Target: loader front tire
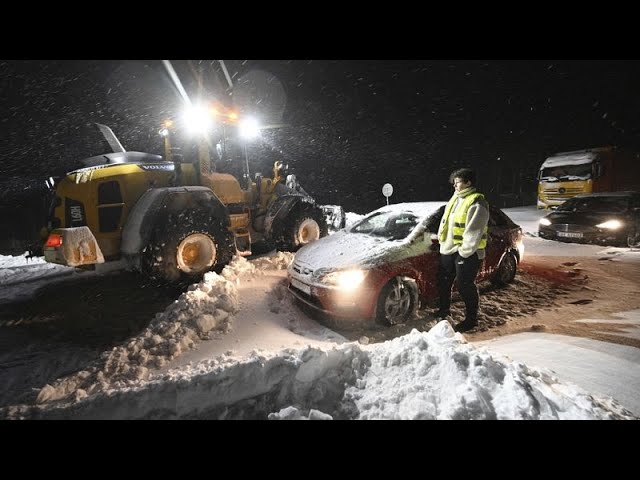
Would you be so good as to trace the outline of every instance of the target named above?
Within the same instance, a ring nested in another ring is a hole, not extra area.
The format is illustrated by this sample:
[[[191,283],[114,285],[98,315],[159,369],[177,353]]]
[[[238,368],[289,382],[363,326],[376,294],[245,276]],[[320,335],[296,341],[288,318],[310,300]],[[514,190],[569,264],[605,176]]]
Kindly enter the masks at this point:
[[[327,235],[328,233],[328,228],[325,217],[322,211],[316,208],[304,208],[293,212],[288,217],[283,220],[280,235],[277,241],[277,249],[284,251],[295,251],[303,246]]]

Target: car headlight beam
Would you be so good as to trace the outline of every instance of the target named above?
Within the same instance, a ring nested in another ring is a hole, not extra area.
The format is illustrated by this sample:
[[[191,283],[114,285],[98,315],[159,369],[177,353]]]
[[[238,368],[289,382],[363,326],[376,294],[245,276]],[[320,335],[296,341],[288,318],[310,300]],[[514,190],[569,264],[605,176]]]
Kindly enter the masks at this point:
[[[328,273],[321,279],[322,283],[334,286],[343,290],[353,290],[359,287],[363,281],[366,275],[365,271],[357,269],[353,270],[347,270]]]
[[[614,220],[609,220],[595,226],[598,228],[610,230],[616,230],[620,229],[623,225],[623,224],[620,220],[612,219]]]
[[[519,262],[522,262],[524,258],[525,248],[524,242],[523,240],[519,240],[516,245],[519,255]]]

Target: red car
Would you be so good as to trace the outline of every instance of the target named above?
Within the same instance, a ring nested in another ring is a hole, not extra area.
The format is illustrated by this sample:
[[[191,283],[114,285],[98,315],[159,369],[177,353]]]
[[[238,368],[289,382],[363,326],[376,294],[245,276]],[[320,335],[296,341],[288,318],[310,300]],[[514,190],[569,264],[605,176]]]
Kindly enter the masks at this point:
[[[374,318],[380,323],[389,325],[406,322],[413,314],[421,303],[438,297],[436,275],[438,265],[438,243],[436,235],[440,219],[444,211],[445,202],[417,202],[391,205],[375,210],[350,227],[306,245],[298,251],[288,269],[289,291],[300,301],[335,318]],[[490,206],[489,234],[485,260],[478,275],[478,281],[489,279],[498,284],[510,283],[516,275],[517,264],[523,259],[524,250],[522,230],[501,209]]]

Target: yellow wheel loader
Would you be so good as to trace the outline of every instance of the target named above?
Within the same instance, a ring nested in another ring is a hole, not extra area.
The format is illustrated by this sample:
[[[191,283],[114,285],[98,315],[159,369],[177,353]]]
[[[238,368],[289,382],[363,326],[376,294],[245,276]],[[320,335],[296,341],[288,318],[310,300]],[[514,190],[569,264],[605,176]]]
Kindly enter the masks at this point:
[[[223,267],[235,254],[250,255],[253,246],[258,245],[293,251],[305,244],[327,235],[328,227],[323,209],[302,189],[286,185],[282,163],[276,161],[271,178],[258,176],[243,189],[237,178],[230,174],[216,172],[212,167],[206,143],[202,140],[197,160],[186,163],[171,145],[170,137],[165,130],[165,156],[125,150],[108,126],[98,125],[114,152],[82,160],[85,167],[71,172],[55,184],[49,220],[43,235],[46,239],[43,250],[46,261],[74,267],[85,267],[107,262],[120,262],[122,267],[137,270],[151,277],[166,281],[199,280],[205,272]]]

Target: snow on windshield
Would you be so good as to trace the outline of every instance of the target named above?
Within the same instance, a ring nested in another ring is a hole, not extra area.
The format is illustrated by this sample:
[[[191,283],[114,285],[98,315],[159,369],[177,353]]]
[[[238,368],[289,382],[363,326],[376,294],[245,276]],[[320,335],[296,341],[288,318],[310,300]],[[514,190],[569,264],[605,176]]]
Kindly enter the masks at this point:
[[[578,165],[567,165],[550,167],[542,169],[540,176],[541,180],[550,181],[567,180],[565,181],[580,180],[586,180],[591,178],[592,166],[591,164],[582,164]]]
[[[404,238],[409,234],[418,223],[419,218],[410,213],[397,214],[390,212],[381,212],[369,217],[357,225],[351,230],[354,233],[361,233],[390,238]]]
[[[592,170],[592,165],[597,155],[592,152],[584,152],[580,153],[553,156],[546,159],[540,167],[539,180],[550,182],[564,181],[587,180],[591,178]]]
[[[422,231],[429,222],[429,220],[438,209],[445,204],[442,202],[418,202],[414,203],[404,203],[386,206],[374,211],[352,227],[350,231],[354,233],[364,233],[380,237],[401,239],[407,237],[419,224]]]

